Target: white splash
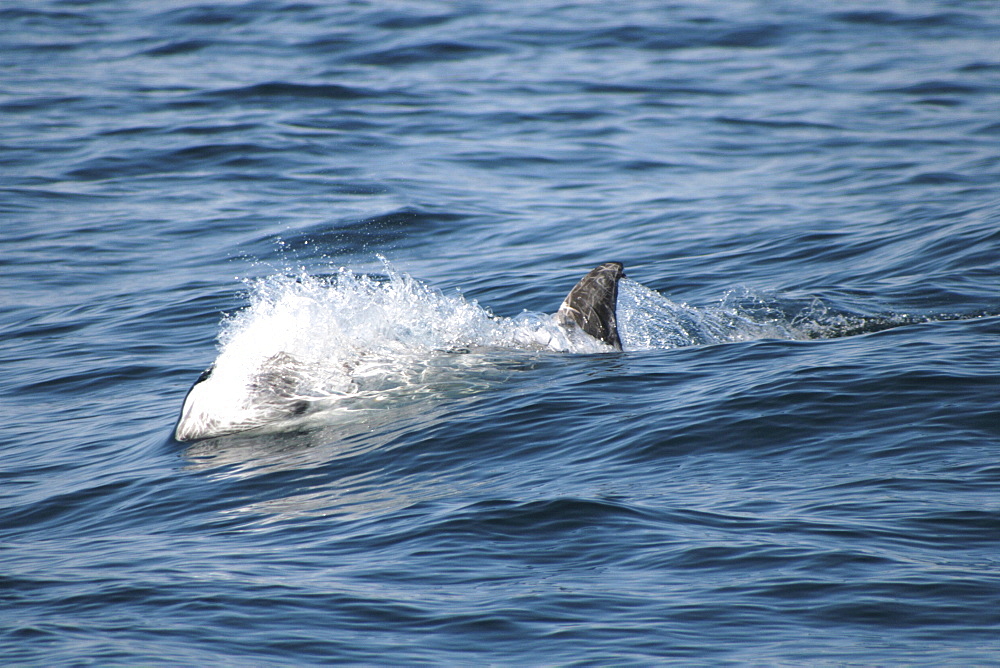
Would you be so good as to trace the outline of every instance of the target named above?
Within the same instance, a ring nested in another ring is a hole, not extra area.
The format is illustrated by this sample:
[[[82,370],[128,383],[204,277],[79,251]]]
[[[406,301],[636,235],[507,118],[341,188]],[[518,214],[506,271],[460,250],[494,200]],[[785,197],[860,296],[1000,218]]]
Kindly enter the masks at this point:
[[[458,294],[447,295],[385,265],[389,278],[382,280],[341,269],[332,277],[317,277],[302,271],[298,276],[274,276],[250,283],[250,306],[223,320],[218,356],[208,379],[195,385],[185,401],[175,435],[178,440],[191,440],[259,427],[290,416],[308,420],[318,410],[352,394],[377,402],[408,388],[411,393],[441,381],[458,369],[477,365],[483,351],[500,349],[594,353],[611,349],[581,332],[570,332],[557,325],[551,315],[526,312],[514,318],[498,317]]]
[[[676,303],[635,281],[624,279],[619,283],[619,296],[617,310],[619,332],[625,350],[659,349],[763,339],[804,339],[809,337],[790,323],[785,314],[769,304],[769,300],[748,290],[730,291],[719,304],[706,307],[696,307]],[[748,308],[748,302],[755,308]]]

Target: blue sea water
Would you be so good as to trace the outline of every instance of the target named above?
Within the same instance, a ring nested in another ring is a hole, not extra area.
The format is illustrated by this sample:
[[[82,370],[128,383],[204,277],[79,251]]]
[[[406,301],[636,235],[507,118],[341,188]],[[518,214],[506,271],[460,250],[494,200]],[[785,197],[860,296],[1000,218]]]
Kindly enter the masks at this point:
[[[638,2],[381,2],[122,0],[5,0],[0,6],[0,655],[3,665],[647,665],[659,663],[785,665],[1000,665],[1000,5],[992,0]],[[292,354],[331,405],[308,420],[181,443],[172,438],[187,390],[210,363],[247,367],[275,354]],[[524,344],[587,269],[610,259],[626,264],[619,309],[624,352]],[[331,385],[333,369],[365,381],[356,394]]]

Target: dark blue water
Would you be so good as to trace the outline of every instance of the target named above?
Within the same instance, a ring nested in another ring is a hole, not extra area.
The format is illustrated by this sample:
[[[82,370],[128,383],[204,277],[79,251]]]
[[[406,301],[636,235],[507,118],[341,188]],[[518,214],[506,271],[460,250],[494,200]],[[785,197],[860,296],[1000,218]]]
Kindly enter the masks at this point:
[[[9,0],[0,7],[0,662],[10,665],[605,664],[817,664],[998,665],[1000,646],[1000,6],[992,0],[757,2],[245,2]],[[343,356],[384,384],[305,425],[178,443],[172,436],[186,391],[208,364],[281,352],[307,358],[317,379]],[[553,312],[580,275],[604,260],[623,261],[623,352],[563,352],[518,345],[509,333]]]

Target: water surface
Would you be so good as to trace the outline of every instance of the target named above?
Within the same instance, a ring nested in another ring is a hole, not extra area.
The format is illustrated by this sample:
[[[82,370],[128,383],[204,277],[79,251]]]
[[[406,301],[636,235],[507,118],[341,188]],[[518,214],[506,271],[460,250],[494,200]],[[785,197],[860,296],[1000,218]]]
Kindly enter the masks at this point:
[[[1000,10],[993,1],[763,2],[503,3],[11,1],[0,7],[0,445],[0,658],[10,665],[617,664],[685,663],[994,665],[1000,652],[1000,199]],[[383,353],[375,392],[307,424],[183,443],[171,437],[184,396],[200,372],[227,352],[237,358],[292,349],[322,365],[353,346]],[[536,327],[586,271],[605,260],[623,261],[623,353],[511,345],[511,330]],[[338,285],[346,275],[380,286],[371,301]],[[254,354],[227,347],[245,331]]]

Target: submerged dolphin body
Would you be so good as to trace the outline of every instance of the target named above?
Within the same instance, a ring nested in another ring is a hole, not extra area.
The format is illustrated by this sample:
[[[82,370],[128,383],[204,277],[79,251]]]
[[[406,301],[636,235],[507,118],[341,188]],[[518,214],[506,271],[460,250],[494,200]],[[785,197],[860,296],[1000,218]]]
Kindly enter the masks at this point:
[[[264,370],[255,376],[249,386],[234,386],[225,378],[218,378],[216,363],[202,373],[187,393],[174,434],[176,441],[191,441],[253,429],[275,421],[302,415],[310,410],[310,401],[298,395],[297,381],[303,371],[299,362],[290,355],[280,353],[267,360]],[[580,331],[618,351],[622,350],[616,315],[619,280],[625,276],[621,262],[607,262],[590,271],[571,290],[554,316],[555,323],[569,334]],[[233,415],[234,400],[232,393],[249,392],[251,406],[237,401],[237,415]]]

